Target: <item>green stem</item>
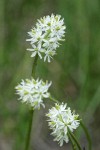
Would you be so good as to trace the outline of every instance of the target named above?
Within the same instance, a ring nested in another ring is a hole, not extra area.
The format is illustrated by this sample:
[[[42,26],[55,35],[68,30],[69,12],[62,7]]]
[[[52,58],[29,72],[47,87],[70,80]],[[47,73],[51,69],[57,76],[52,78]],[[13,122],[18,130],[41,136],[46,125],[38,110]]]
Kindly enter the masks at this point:
[[[34,61],[32,69],[32,77],[36,78],[35,77],[36,67],[37,65],[38,55],[36,55]]]
[[[28,131],[26,141],[25,150],[29,150],[29,148],[31,136],[32,123],[34,110],[30,110],[29,123]],[[36,68],[37,64],[38,55],[36,55],[34,61],[32,69],[32,77],[35,77]]]
[[[53,101],[57,103],[59,103],[59,101],[55,99],[55,98],[50,95],[50,97],[49,98]]]
[[[73,150],[76,150],[76,146],[70,134],[69,133],[68,131],[68,136],[71,142]]]
[[[84,131],[88,142],[88,150],[91,150],[92,148],[91,144],[91,140],[90,136],[86,127],[83,123],[84,122],[80,121],[80,124]]]
[[[78,141],[74,135],[70,130],[69,128],[68,130],[69,134],[70,134],[77,146],[79,150],[83,150],[82,149]]]
[[[30,149],[29,148],[30,140],[31,131],[32,125],[33,113],[35,111],[31,110],[30,111],[29,122],[29,126],[27,136],[25,149],[26,150]]]

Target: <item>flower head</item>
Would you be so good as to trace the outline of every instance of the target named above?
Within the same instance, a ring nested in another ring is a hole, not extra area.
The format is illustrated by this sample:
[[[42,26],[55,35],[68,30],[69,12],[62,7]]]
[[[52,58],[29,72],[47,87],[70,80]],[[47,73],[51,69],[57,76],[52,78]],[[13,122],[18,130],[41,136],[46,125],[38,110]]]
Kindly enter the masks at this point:
[[[28,33],[30,37],[30,38],[26,40],[29,41],[32,46],[32,49],[26,49],[32,52],[31,58],[32,57],[33,57],[37,54],[39,55],[40,59],[44,58],[44,62],[45,61],[47,60],[49,62],[50,62],[53,55],[54,56],[56,53],[56,49],[58,48],[60,44],[59,42],[64,40],[63,37],[64,39],[65,30],[66,28],[64,24],[64,20],[63,18],[62,20],[60,15],[53,15],[53,14],[50,16],[44,16],[44,17],[39,19],[36,24],[36,26],[32,28],[30,32],[28,32]]]
[[[69,140],[68,135],[68,129],[72,132],[78,127],[80,123],[79,122],[78,116],[80,115],[75,115],[73,111],[72,113],[70,107],[67,107],[66,109],[67,104],[63,104],[63,102],[61,105],[57,104],[54,105],[56,106],[50,109],[48,114],[45,115],[48,117],[49,117],[48,124],[53,131],[52,134],[55,138],[54,141],[59,141],[60,147],[61,145],[62,147],[64,140],[67,144]]]
[[[40,108],[40,106],[41,104],[44,108],[45,106],[43,102],[43,98],[48,98],[50,94],[49,94],[48,90],[51,85],[51,81],[49,84],[48,81],[44,82],[43,81],[38,79],[36,80],[32,78],[31,80],[27,79],[24,81],[23,79],[20,84],[15,87],[16,90],[18,95],[20,96],[19,100],[20,100],[24,103],[28,103],[29,105],[35,109],[36,108]]]

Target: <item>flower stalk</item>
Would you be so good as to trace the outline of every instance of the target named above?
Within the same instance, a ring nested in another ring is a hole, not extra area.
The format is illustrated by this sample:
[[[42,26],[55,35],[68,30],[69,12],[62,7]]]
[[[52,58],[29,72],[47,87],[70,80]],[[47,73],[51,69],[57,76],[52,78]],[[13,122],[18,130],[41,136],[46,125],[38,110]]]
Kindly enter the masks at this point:
[[[79,150],[83,150],[82,149],[78,141],[74,135],[70,130],[69,128],[68,130],[69,134],[70,134],[77,146]]]
[[[55,99],[55,98],[50,95],[49,99],[50,97],[50,101],[51,100],[56,103],[59,103],[59,101]]]
[[[31,136],[32,125],[33,117],[34,110],[32,108],[29,113],[30,113],[29,120],[29,124],[28,131],[27,135],[26,140],[25,150],[29,150],[29,148]],[[34,61],[32,69],[32,76],[35,77],[36,69],[38,57],[38,55],[36,55]]]
[[[70,134],[69,133],[68,131],[68,136],[71,142],[71,143],[73,150],[77,150],[76,147],[76,145],[73,140]]]
[[[88,143],[88,150],[91,150],[92,148],[91,142],[91,138],[86,127],[82,121],[80,121],[80,124],[83,129],[87,139]]]
[[[32,68],[32,77],[36,78],[35,77],[36,69],[38,57],[38,55],[36,55],[34,61]]]
[[[29,114],[30,112],[29,121],[29,125],[26,139],[25,150],[28,150],[29,148],[29,147],[31,136],[32,123],[34,110],[30,110]]]

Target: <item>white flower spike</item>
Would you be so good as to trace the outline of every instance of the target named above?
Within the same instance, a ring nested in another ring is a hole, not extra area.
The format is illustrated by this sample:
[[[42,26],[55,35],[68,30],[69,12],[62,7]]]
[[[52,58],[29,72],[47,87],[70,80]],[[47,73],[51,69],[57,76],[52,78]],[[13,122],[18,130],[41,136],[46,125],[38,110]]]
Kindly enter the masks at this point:
[[[72,112],[71,111],[70,107],[67,107],[66,109],[67,104],[63,104],[63,102],[61,105],[57,104],[56,103],[54,108],[53,106],[53,108],[49,109],[49,113],[45,115],[49,118],[48,123],[48,124],[53,131],[52,134],[55,138],[54,141],[59,141],[60,147],[61,145],[62,147],[64,140],[67,144],[69,140],[68,133],[68,127],[72,133],[79,125],[80,124],[80,120],[78,119],[79,115],[76,115]]]
[[[66,28],[64,24],[64,20],[63,18],[62,20],[60,15],[56,15],[52,14],[51,16],[45,16],[42,18],[41,18],[37,21],[36,26],[32,28],[30,32],[28,32],[28,33],[30,37],[30,38],[26,40],[29,41],[32,47],[32,49],[26,49],[32,52],[31,57],[34,57],[37,53],[39,56],[41,60],[43,58],[45,62],[47,60],[49,63],[51,60],[53,55],[54,56],[56,53],[56,49],[59,47],[60,43],[58,42],[65,40],[63,39],[65,36],[65,30]]]
[[[32,107],[34,108],[32,109],[39,109],[41,104],[44,108],[45,106],[43,102],[43,98],[48,98],[50,95],[48,91],[48,90],[51,85],[51,81],[49,84],[48,81],[44,82],[43,81],[38,79],[36,80],[32,78],[31,80],[27,79],[24,81],[23,79],[20,84],[15,87],[16,90],[18,95],[20,96],[19,100],[20,100],[24,103],[26,103],[30,105]]]

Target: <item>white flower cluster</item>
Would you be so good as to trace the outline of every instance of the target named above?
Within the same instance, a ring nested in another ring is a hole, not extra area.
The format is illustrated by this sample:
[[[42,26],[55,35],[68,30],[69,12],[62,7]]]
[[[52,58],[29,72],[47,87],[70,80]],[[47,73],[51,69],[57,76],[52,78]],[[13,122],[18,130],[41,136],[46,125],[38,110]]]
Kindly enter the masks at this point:
[[[44,108],[45,106],[43,102],[43,98],[48,98],[50,94],[48,92],[49,87],[51,86],[51,81],[49,84],[48,81],[44,82],[43,81],[38,79],[36,80],[32,78],[31,80],[27,79],[24,81],[23,79],[21,82],[18,86],[15,87],[16,90],[18,95],[21,97],[18,99],[23,101],[21,102],[27,103],[32,107],[35,109],[38,108],[39,110],[40,106],[41,104]]]
[[[63,37],[64,39],[65,30],[66,28],[64,24],[64,20],[63,18],[62,20],[60,15],[53,15],[53,14],[50,16],[44,16],[44,17],[37,21],[36,26],[37,27],[33,27],[29,33],[28,31],[28,33],[31,38],[26,40],[31,42],[29,43],[33,46],[32,47],[31,49],[26,49],[32,52],[31,58],[32,57],[33,57],[37,54],[38,54],[41,60],[43,56],[44,57],[44,61],[46,61],[46,59],[49,63],[50,62],[53,55],[54,56],[56,54],[56,50],[59,46],[60,44],[59,42],[64,40]]]
[[[61,105],[57,104],[54,105],[56,106],[50,109],[48,114],[45,115],[48,117],[49,117],[48,124],[53,131],[52,134],[55,138],[54,141],[59,141],[60,147],[61,145],[62,147],[64,140],[67,144],[69,140],[68,135],[68,128],[69,128],[71,132],[78,127],[80,123],[78,117],[80,115],[76,115],[72,112],[71,111],[70,107],[69,107],[66,109],[67,104],[63,104],[63,102]]]

